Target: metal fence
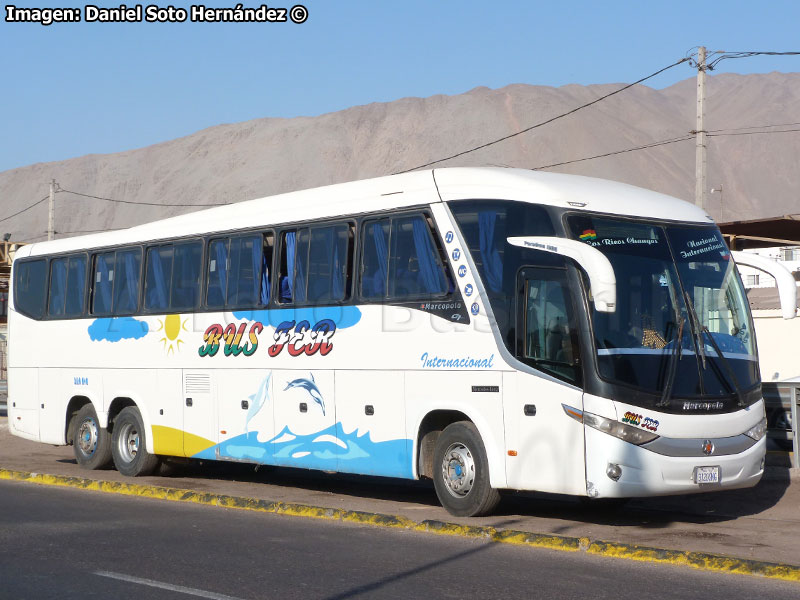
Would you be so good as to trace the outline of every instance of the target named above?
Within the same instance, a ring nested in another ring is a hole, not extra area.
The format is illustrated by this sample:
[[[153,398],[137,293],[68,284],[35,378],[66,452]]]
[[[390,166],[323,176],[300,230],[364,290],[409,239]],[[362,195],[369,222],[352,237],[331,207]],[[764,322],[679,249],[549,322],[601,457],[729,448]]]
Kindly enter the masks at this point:
[[[796,468],[800,467],[800,439],[798,439],[798,430],[800,426],[798,422],[798,413],[800,413],[800,382],[796,383],[766,383],[762,385],[767,416],[768,430],[768,437],[780,447],[786,450],[792,451],[792,466]]]

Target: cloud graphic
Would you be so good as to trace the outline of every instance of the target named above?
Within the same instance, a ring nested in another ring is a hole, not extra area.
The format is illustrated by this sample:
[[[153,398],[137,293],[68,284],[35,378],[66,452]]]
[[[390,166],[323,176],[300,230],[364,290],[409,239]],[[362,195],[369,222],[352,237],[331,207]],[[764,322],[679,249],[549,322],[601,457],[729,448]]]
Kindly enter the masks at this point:
[[[88,332],[92,341],[104,341],[116,342],[125,339],[138,339],[144,337],[149,331],[149,327],[147,322],[138,320],[131,317],[117,317],[113,318],[108,318],[96,319],[88,328]]]

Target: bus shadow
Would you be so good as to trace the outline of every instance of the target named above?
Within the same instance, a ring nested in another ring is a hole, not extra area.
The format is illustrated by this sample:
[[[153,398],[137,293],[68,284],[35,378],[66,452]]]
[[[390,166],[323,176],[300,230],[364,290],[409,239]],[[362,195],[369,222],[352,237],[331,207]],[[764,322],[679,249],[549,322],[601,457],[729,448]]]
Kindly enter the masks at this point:
[[[756,515],[774,507],[784,500],[790,488],[791,478],[789,470],[775,468],[755,488],[660,497],[631,499],[626,502],[610,502],[571,498],[564,496],[541,494],[511,493],[503,499],[496,516],[548,518],[592,524],[647,528],[663,528],[675,523],[710,524],[735,520],[739,518]]]
[[[755,488],[662,497],[631,499],[623,504],[575,498],[561,495],[521,492],[503,492],[502,500],[493,516],[466,520],[471,524],[509,527],[536,518],[591,524],[649,528],[662,528],[674,523],[708,524],[728,521],[761,513],[775,506],[783,500],[790,488],[791,478],[789,469],[773,467]],[[244,464],[192,461],[184,462],[170,462],[163,465],[159,474],[161,479],[183,479],[253,483],[303,491],[318,494],[367,500],[388,501],[442,510],[430,480],[417,481],[356,475],[327,473],[284,467],[257,466]],[[446,514],[444,520],[462,521]],[[377,507],[377,512],[397,509]]]
[[[412,481],[401,479],[324,472],[286,467],[217,462],[193,461],[170,461],[163,464],[158,474],[160,478],[177,480],[185,478],[261,484],[287,489],[294,489],[310,492],[357,498],[420,504],[433,507],[439,506],[431,481]]]
[[[501,502],[492,516],[479,518],[461,519],[446,514],[441,507],[430,480],[413,481],[402,479],[331,473],[283,467],[186,459],[171,459],[162,464],[157,477],[144,478],[147,483],[217,493],[221,483],[240,483],[270,486],[290,492],[297,489],[298,504],[320,504],[320,496],[325,496],[325,504],[347,509],[346,499],[386,502],[392,502],[393,506],[377,506],[366,510],[387,513],[404,513],[408,510],[424,510],[414,514],[414,519],[431,518],[483,526],[531,529],[531,520],[542,519],[563,522],[547,525],[550,532],[568,535],[576,523],[657,529],[677,523],[708,524],[730,521],[764,512],[783,502],[798,502],[786,496],[790,492],[791,476],[790,468],[774,466],[768,468],[767,475],[755,488],[673,496],[631,499],[623,504],[542,493],[503,491]],[[229,492],[235,495],[254,495],[277,500],[283,493],[272,494],[266,486],[262,494],[251,489]],[[63,458],[58,463],[77,464],[74,458]],[[795,481],[794,494],[800,488]]]

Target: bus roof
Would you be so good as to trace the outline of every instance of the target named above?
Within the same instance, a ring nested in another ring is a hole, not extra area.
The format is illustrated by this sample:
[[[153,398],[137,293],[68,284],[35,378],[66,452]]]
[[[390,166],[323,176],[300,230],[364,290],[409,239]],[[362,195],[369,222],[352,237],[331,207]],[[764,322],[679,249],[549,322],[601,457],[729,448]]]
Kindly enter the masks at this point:
[[[32,244],[20,249],[19,257],[74,251],[87,248],[111,246],[226,231],[243,230],[263,226],[342,216],[465,199],[508,199],[588,211],[684,222],[709,223],[713,220],[703,211],[694,205],[670,196],[614,181],[575,175],[540,172],[511,168],[459,167],[420,171],[345,183],[276,195],[203,210],[156,221],[122,230]]]

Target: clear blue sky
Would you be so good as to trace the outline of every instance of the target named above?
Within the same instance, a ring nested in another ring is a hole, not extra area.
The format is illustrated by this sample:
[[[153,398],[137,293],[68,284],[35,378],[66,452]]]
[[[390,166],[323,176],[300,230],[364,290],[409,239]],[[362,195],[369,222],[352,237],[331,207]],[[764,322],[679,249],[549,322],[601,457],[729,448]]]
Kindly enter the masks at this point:
[[[5,3],[0,24],[1,87],[0,98],[0,171],[39,162],[55,161],[88,154],[119,152],[183,136],[214,125],[258,118],[317,115],[365,103],[391,101],[403,97],[461,93],[480,85],[496,88],[515,83],[555,86],[567,84],[622,83],[634,81],[683,57],[693,46],[704,45],[711,50],[744,51],[800,51],[800,1],[734,0],[719,2],[586,0],[557,2],[548,0],[478,2],[470,0],[301,0],[310,14],[305,24],[284,23],[258,24],[63,23],[50,25],[5,23]],[[722,61],[717,72],[800,72],[800,56],[751,58]],[[659,89],[696,74],[686,63],[647,83]],[[16,7],[86,6],[74,2],[38,4],[15,2]],[[234,7],[236,2],[208,0],[207,7]],[[290,8],[294,3],[278,0],[269,6]]]

